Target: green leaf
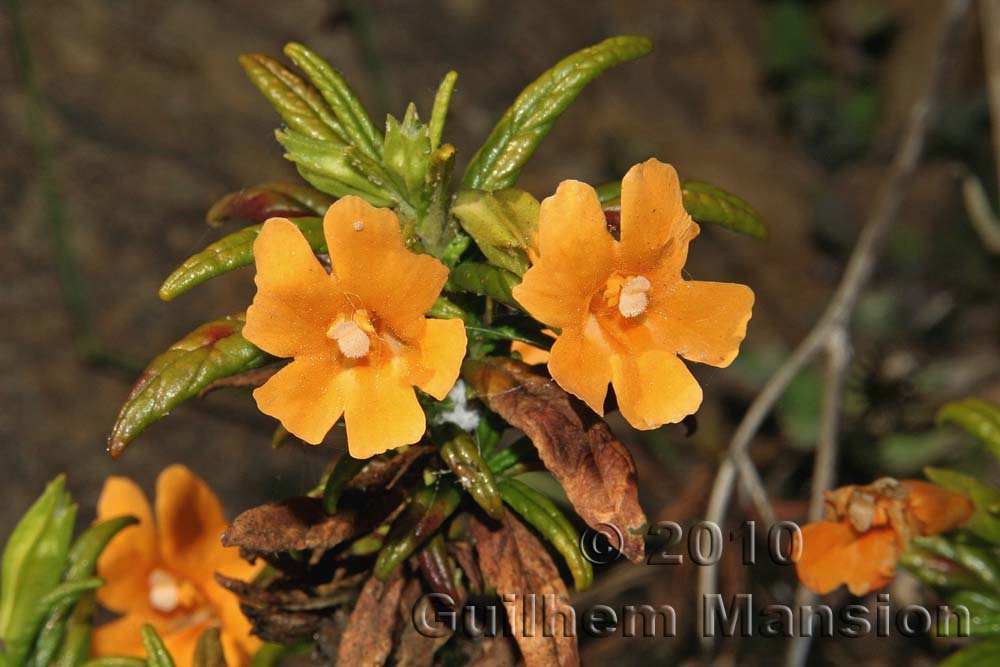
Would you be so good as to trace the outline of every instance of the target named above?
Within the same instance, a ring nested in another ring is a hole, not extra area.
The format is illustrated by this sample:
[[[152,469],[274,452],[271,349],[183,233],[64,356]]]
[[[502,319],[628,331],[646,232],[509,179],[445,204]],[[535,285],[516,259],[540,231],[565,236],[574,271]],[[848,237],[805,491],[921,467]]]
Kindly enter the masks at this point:
[[[406,203],[381,163],[364,154],[358,148],[335,141],[314,139],[290,129],[276,131],[276,137],[286,150],[285,158],[295,163],[300,174],[306,181],[321,191],[339,198],[350,195],[360,196],[376,207],[386,207],[394,203]]]
[[[193,667],[226,667],[224,654],[220,639],[220,631],[218,627],[212,627],[203,631],[198,640],[195,651],[193,662]]]
[[[415,105],[412,103],[407,107],[402,124],[392,115],[387,115],[385,137],[382,155],[382,161],[385,166],[404,186],[407,201],[418,210],[423,209],[421,205],[426,199],[424,188],[431,154],[431,142],[428,126],[420,122]]]
[[[166,416],[173,408],[196,395],[215,380],[247,371],[261,366],[273,359],[241,336],[245,315],[239,314],[226,317],[203,325],[172,345],[167,351],[154,359],[136,382],[120,412],[108,441],[109,451],[116,459],[129,443],[151,424]]]
[[[509,305],[517,306],[511,292],[512,288],[520,283],[520,278],[511,272],[483,263],[470,261],[461,263],[452,270],[448,281],[450,289],[474,293],[483,296],[487,296]]]
[[[550,130],[554,122],[576,98],[587,84],[610,67],[643,56],[651,50],[651,42],[644,37],[621,36],[611,38],[566,57],[524,89],[491,132],[486,141],[473,157],[466,171],[462,184],[464,188],[494,190],[514,186],[524,165]]]
[[[521,190],[510,188],[490,193],[480,190],[462,190],[456,196],[451,211],[465,230],[473,239],[491,264],[520,276],[531,266],[528,253],[538,222],[540,204],[531,194]]]
[[[382,581],[387,580],[392,573],[424,543],[433,535],[442,524],[457,508],[461,500],[461,495],[451,482],[439,478],[433,484],[425,485],[414,493],[410,502],[393,524],[378,555],[373,568],[374,575]]]
[[[999,460],[1000,458],[1000,407],[975,398],[968,398],[963,400],[947,403],[938,412],[936,418],[937,424],[954,424],[960,426],[987,446]]]
[[[93,591],[83,595],[75,605],[66,621],[62,639],[59,649],[52,662],[37,660],[38,652],[36,647],[35,656],[35,663],[42,667],[77,667],[86,661],[90,652],[91,639],[93,630],[92,621],[96,606],[96,595]],[[45,630],[49,627],[46,623]]]
[[[240,62],[252,82],[271,103],[287,126],[303,134],[316,139],[336,139],[344,143],[349,142],[349,136],[319,93],[312,87],[277,61],[267,56],[259,54],[249,54],[241,57]]]
[[[504,516],[503,503],[492,472],[480,453],[478,445],[468,434],[463,433],[441,446],[440,453],[442,458],[456,476],[462,488],[467,491],[481,508],[492,518],[498,520]]]
[[[683,203],[686,209],[695,221],[720,225],[755,238],[763,240],[768,238],[768,231],[761,217],[746,201],[715,186],[701,181],[685,180],[682,184]]]
[[[323,508],[326,513],[331,515],[336,513],[339,498],[349,482],[366,466],[367,460],[354,458],[348,453],[344,453],[338,460],[326,481],[324,488],[322,502]]]
[[[1000,663],[1000,639],[993,639],[968,646],[951,655],[941,663],[939,667],[994,667]]]
[[[4,550],[0,578],[0,635],[5,647],[9,667],[19,667],[24,664],[51,604],[44,599],[59,586],[66,565],[77,509],[64,488],[64,477],[59,477],[47,485],[43,493],[21,519],[9,538]]]
[[[165,301],[170,301],[194,287],[212,278],[254,263],[253,245],[261,230],[263,225],[257,224],[233,233],[217,241],[198,253],[189,258],[166,279],[159,289],[159,297]],[[320,253],[326,252],[326,243],[323,231],[323,220],[314,216],[290,219],[299,229],[315,252]]]
[[[504,501],[551,543],[564,558],[573,577],[576,590],[581,591],[588,589],[593,581],[592,566],[581,551],[579,534],[562,512],[547,498],[520,480],[509,478],[499,481],[499,489]]]
[[[373,160],[379,160],[381,156],[382,139],[360,101],[340,74],[316,54],[301,44],[291,43],[284,48],[285,54],[306,74],[325,100],[347,134],[348,142],[355,146]]]
[[[291,183],[270,182],[246,188],[223,197],[214,204],[206,215],[206,221],[211,226],[218,226],[225,222],[235,219],[242,220],[252,223],[261,223],[272,217],[283,217],[288,218],[308,216],[323,216],[334,200],[328,195],[301,184]]]
[[[97,577],[90,577],[82,579],[68,581],[58,585],[42,598],[38,603],[47,610],[54,606],[67,601],[74,603],[82,594],[96,589],[104,584],[104,580]]]
[[[686,210],[696,222],[716,224],[761,240],[768,239],[768,231],[760,215],[743,199],[705,182],[692,180],[682,180],[681,185],[683,201]],[[621,190],[620,180],[599,185],[596,189],[600,202],[606,206],[616,206],[620,204]]]
[[[151,624],[147,623],[142,626],[141,631],[142,641],[146,651],[148,667],[175,667],[174,661],[159,635],[155,629]]]
[[[452,94],[458,75],[456,71],[449,71],[445,76],[440,84],[434,99],[429,125],[430,131],[431,150],[436,150],[440,144]]]
[[[929,467],[924,469],[924,473],[928,479],[938,485],[966,496],[970,499],[975,507],[975,513],[962,527],[994,545],[1000,545],[1000,490],[973,477],[953,470]]]
[[[420,211],[415,231],[425,251],[439,258],[449,267],[453,267],[469,245],[469,239],[450,215],[448,209],[451,199],[449,188],[454,167],[455,157],[455,148],[450,144],[446,144],[436,149],[431,155],[427,169],[424,188],[427,198]]]

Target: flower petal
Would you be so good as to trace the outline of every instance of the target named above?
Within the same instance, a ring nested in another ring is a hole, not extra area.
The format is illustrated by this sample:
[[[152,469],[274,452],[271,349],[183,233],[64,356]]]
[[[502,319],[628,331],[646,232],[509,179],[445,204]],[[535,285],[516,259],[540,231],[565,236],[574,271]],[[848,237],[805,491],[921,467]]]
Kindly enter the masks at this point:
[[[617,354],[611,357],[612,381],[616,394],[619,408],[624,418],[636,429],[649,430],[668,423],[675,423],[696,412],[702,401],[702,389],[682,361],[674,353],[653,349],[627,355]]]
[[[336,201],[328,210],[324,219],[324,230],[329,248],[333,272],[348,299],[358,308],[370,309],[386,322],[397,336],[407,338],[419,333],[419,321],[433,304],[447,280],[448,270],[440,261],[430,256],[410,252],[404,245],[398,218],[392,211],[373,207],[359,197],[349,196]]]
[[[565,329],[553,345],[548,362],[548,369],[554,380],[565,390],[583,401],[598,414],[604,415],[604,405],[612,373],[610,359],[612,355],[610,348],[604,339],[597,321],[591,315],[583,332],[576,329]]]
[[[900,553],[899,539],[894,530],[887,527],[870,530],[857,539],[848,549],[852,554],[848,561],[855,566],[845,572],[844,579],[849,591],[857,597],[885,586],[891,582]]]
[[[644,323],[650,330],[657,345],[676,353],[688,360],[725,368],[736,358],[751,316],[754,295],[751,289],[741,284],[679,280],[665,292],[657,294],[654,288],[649,308],[644,316]]]
[[[221,625],[220,639],[227,665],[239,666],[248,665],[251,658],[261,646],[262,641],[251,634],[252,626],[240,608],[239,597],[217,584],[205,591],[213,607],[213,610]],[[249,581],[255,574],[226,574],[232,577]],[[223,573],[232,572],[232,567],[227,570],[222,570]]]
[[[349,451],[354,458],[367,458],[394,448],[417,442],[424,434],[426,427],[425,415],[408,380],[408,375],[405,360],[394,359],[379,367],[357,366],[349,371],[351,382],[345,410],[345,418]]]
[[[512,353],[516,352],[524,363],[530,365],[547,364],[550,358],[550,352],[548,351],[520,341],[516,341],[511,343],[510,349]]]
[[[906,480],[901,483],[909,488],[910,492],[907,497],[908,511],[921,523],[921,535],[933,535],[953,529],[963,523],[971,517],[975,509],[971,502],[963,495],[920,480]]]
[[[335,283],[319,263],[302,234],[294,224],[285,219],[273,218],[266,222],[254,244],[257,292],[247,314],[243,334],[248,340],[267,352],[280,357],[289,357],[312,353],[329,348],[332,343],[325,334],[335,315],[347,307]]]
[[[297,357],[252,393],[260,411],[279,420],[290,433],[310,444],[320,444],[343,413],[346,400],[345,383],[345,371],[334,358],[318,357]]]
[[[124,529],[111,540],[100,556],[97,565],[97,575],[108,582],[97,591],[98,601],[108,609],[121,613],[146,608],[148,599],[148,575],[158,561],[155,527],[151,507],[142,489],[132,481],[123,477],[111,476],[105,481],[97,506],[97,522],[124,515],[131,515],[139,519],[139,523]]]
[[[420,351],[420,364],[419,381],[415,381],[411,374],[411,381],[427,393],[439,400],[444,399],[457,380],[465,353],[467,341],[464,322],[459,319],[442,320],[438,319],[427,319],[424,332],[418,343]]]
[[[651,159],[631,168],[622,181],[620,254],[623,265],[632,272],[640,274],[656,266],[668,270],[678,278],[686,261],[689,242],[701,231],[684,208],[679,179],[672,166]]]
[[[214,583],[213,575],[219,552],[223,549],[220,539],[227,525],[219,499],[205,483],[184,465],[172,465],[162,471],[157,480],[156,511],[158,540],[161,556],[166,567],[199,585]]]
[[[615,246],[614,240],[609,231],[603,209],[596,193],[592,187],[579,181],[568,180],[561,182],[554,195],[547,198],[542,202],[539,215],[537,242],[539,257],[538,265],[571,281],[561,283],[563,292],[574,291],[589,298],[597,288],[604,285],[613,269]]]
[[[817,521],[801,527],[801,547],[797,544],[793,546],[793,552],[798,550],[799,556],[796,562],[797,574],[803,585],[819,594],[825,594],[839,587],[844,581],[846,569],[854,565],[845,561],[845,549],[853,543],[857,535],[846,523],[831,521]]]
[[[106,623],[94,628],[91,638],[91,655],[95,657],[112,656],[122,656],[145,657],[145,651],[141,637],[141,626],[153,619],[140,614],[130,614]]]

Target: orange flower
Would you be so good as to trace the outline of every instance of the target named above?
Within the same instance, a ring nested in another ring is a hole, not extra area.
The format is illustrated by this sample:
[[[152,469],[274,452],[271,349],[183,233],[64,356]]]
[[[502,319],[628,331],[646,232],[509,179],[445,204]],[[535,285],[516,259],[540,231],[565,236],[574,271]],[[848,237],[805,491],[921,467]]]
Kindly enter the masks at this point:
[[[161,472],[157,481],[155,521],[147,498],[140,487],[126,477],[108,477],[97,505],[98,521],[124,515],[134,515],[140,522],[116,535],[99,558],[97,572],[107,583],[96,591],[99,603],[122,617],[94,629],[91,652],[96,656],[123,655],[145,655],[139,629],[146,623],[153,624],[180,667],[192,666],[196,642],[201,633],[209,627],[219,627],[227,665],[238,667],[248,664],[261,642],[250,634],[251,626],[239,607],[238,598],[218,585],[214,578],[215,572],[247,581],[261,569],[241,559],[237,549],[223,547],[220,538],[227,525],[219,500],[207,485],[184,466],[174,465]]]
[[[333,203],[324,218],[324,228],[333,272],[326,273],[295,224],[277,217],[266,222],[254,246],[257,293],[247,313],[243,336],[274,356],[295,358],[253,394],[261,411],[280,420],[287,430],[308,443],[319,444],[343,413],[345,418],[350,454],[360,459],[420,440],[426,428],[425,416],[413,389],[414,385],[441,401],[457,380],[467,341],[463,321],[424,318],[446,282],[448,269],[434,257],[412,253],[405,248],[398,219],[390,210],[374,208],[358,197],[350,196]]]
[[[895,566],[911,537],[932,535],[955,528],[969,518],[974,510],[970,501],[962,495],[920,480],[905,480],[901,482],[891,478],[884,478],[866,486],[847,486],[826,493],[825,520],[808,524],[802,528],[801,548],[796,565],[799,578],[805,586],[818,593],[825,594],[846,583],[851,594],[860,595],[887,585],[894,575]]]
[[[566,181],[541,205],[533,264],[512,294],[533,317],[561,332],[551,351],[548,368],[557,383],[602,415],[609,381],[613,385],[622,414],[635,428],[648,429],[679,421],[698,409],[703,391],[680,358],[724,368],[732,362],[745,335],[754,299],[752,291],[744,285],[684,280],[681,275],[690,242],[700,230],[684,209],[678,176],[671,166],[652,160],[633,167],[622,181],[620,240],[613,238],[594,188],[578,181]]]

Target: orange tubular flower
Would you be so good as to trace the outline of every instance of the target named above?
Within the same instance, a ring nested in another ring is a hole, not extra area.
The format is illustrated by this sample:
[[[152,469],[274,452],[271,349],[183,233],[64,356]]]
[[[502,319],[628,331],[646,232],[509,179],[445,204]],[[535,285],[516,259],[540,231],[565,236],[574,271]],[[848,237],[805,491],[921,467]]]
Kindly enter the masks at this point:
[[[97,572],[107,583],[97,590],[97,600],[106,608],[123,616],[94,629],[91,649],[94,656],[125,655],[145,656],[140,630],[145,622],[154,625],[179,667],[192,666],[197,639],[208,627],[219,627],[227,665],[238,667],[248,664],[261,642],[250,634],[251,626],[240,610],[238,598],[221,587],[214,579],[215,572],[247,581],[261,569],[241,559],[237,549],[223,547],[219,539],[227,526],[220,502],[207,485],[184,466],[175,465],[163,470],[157,481],[155,522],[148,500],[140,487],[126,477],[108,477],[98,502],[98,521],[124,515],[136,516],[140,523],[125,529],[112,540],[99,558]]]
[[[609,381],[613,385],[622,415],[637,429],[651,429],[679,421],[697,410],[702,400],[701,388],[680,358],[725,368],[736,357],[751,314],[754,296],[748,287],[736,284],[684,280],[680,275],[687,258],[688,244],[701,230],[684,209],[678,176],[671,166],[651,160],[632,168],[622,181],[620,241],[612,236],[596,192],[588,184],[566,180],[541,206],[533,265],[513,292],[515,298],[533,317],[561,332],[551,350],[548,369],[558,384],[602,415]]]
[[[932,535],[956,528],[973,514],[974,508],[970,501],[962,495],[919,480],[899,480],[884,478],[866,486],[847,486],[827,493],[825,506],[826,520],[810,523],[802,528],[801,551],[796,544],[798,576],[804,585],[817,593],[824,594],[845,583],[851,593],[859,596],[889,584],[894,574],[895,566],[911,537]]]
[[[376,209],[358,197],[350,196],[333,203],[324,218],[324,228],[333,272],[326,273],[295,224],[281,218],[268,219],[254,245],[257,293],[247,313],[243,336],[272,355],[295,359],[253,393],[260,410],[280,420],[288,431],[310,444],[319,444],[343,413],[345,418],[350,454],[360,459],[418,441],[426,431],[425,415],[415,395],[414,385],[441,401],[456,381],[467,344],[463,321],[424,318],[446,282],[448,269],[434,257],[412,253],[405,248],[397,217],[387,209]]]

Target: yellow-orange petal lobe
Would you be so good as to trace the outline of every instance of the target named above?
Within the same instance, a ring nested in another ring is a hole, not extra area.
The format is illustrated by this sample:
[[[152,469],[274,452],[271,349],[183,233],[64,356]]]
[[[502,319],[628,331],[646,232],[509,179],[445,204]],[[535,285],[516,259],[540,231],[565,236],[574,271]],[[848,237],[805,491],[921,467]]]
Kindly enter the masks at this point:
[[[549,354],[548,367],[550,374],[561,388],[583,401],[598,414],[603,415],[608,386],[612,378],[611,357],[611,348],[605,340],[599,326],[593,317],[589,317],[588,322],[582,330],[567,329],[558,337]]]
[[[347,383],[343,369],[337,360],[329,357],[298,357],[280,370],[254,391],[253,395],[261,412],[278,419],[289,432],[309,444],[319,445],[343,413],[347,398]]]
[[[696,412],[703,399],[701,387],[686,366],[674,353],[656,349],[649,349],[640,351],[631,351],[627,354],[616,354],[611,358],[612,382],[622,415],[635,429],[650,430],[666,424],[679,422],[687,416]]]
[[[394,359],[389,363],[377,367],[357,366],[349,370],[351,387],[347,394],[345,416],[349,453],[356,458],[367,458],[394,448],[415,443],[420,440],[426,429],[426,418],[409,380],[406,360]]]
[[[928,536],[954,529],[969,519],[975,511],[974,505],[964,495],[921,480],[906,480],[900,483],[908,488],[907,509],[919,523],[920,534]]]
[[[444,399],[458,379],[467,344],[467,338],[464,323],[458,319],[445,320],[427,319],[424,331],[418,342],[420,354],[419,368],[415,378],[412,374],[411,381],[426,393],[439,400]]]
[[[725,368],[737,357],[740,344],[745,336],[754,301],[754,292],[743,284],[680,280],[662,291],[656,292],[645,315],[645,324],[651,330],[658,345],[675,352],[689,361]]]
[[[209,487],[186,466],[174,464],[163,470],[158,477],[156,485],[156,509],[158,544],[163,563],[173,572],[179,574],[196,583],[214,585],[213,575],[219,552],[223,549],[220,539],[228,524],[219,499]]]
[[[156,531],[151,507],[142,489],[131,480],[123,477],[112,476],[106,479],[97,506],[97,522],[125,515],[135,516],[140,522],[124,529],[110,541],[99,558],[97,566],[97,575],[107,582],[97,590],[98,601],[107,608],[118,613],[125,613],[134,608],[143,607],[148,596],[148,575],[158,560]]]
[[[816,521],[801,528],[801,546],[795,545],[794,550],[800,550],[796,565],[798,577],[807,588],[819,594],[825,594],[845,584],[853,595],[861,595],[884,586],[891,581],[901,550],[899,539],[894,530],[888,527],[877,528],[859,534],[845,521]]]
[[[413,253],[405,247],[398,218],[392,211],[373,207],[358,196],[348,196],[334,203],[324,216],[324,229],[331,259],[332,271],[347,299],[356,307],[370,310],[387,323],[397,336],[408,338],[420,332],[420,321],[436,300],[447,279],[448,270],[440,261],[431,256]]]
[[[335,283],[319,262],[299,229],[287,219],[275,218],[266,221],[254,245],[257,290],[253,303],[248,310],[242,334],[248,340],[268,353],[281,357],[314,354],[330,347],[330,341],[325,334],[332,318],[344,308],[344,301]]]
[[[667,270],[678,277],[686,261],[689,242],[699,233],[699,228],[685,210],[678,175],[672,166],[651,159],[631,168],[622,181],[621,210],[620,253],[622,266],[639,273],[656,267],[659,271]]]

